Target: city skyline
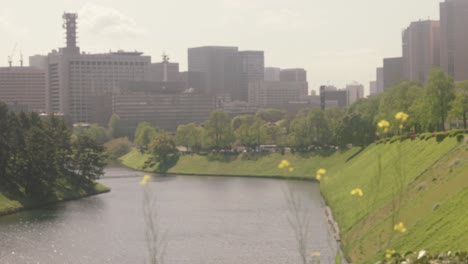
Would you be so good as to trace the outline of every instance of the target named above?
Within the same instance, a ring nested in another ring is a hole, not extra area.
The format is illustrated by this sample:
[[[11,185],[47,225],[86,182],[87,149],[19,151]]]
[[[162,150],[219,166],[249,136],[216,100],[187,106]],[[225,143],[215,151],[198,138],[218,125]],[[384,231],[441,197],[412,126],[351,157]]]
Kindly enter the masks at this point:
[[[152,3],[141,1],[136,4],[123,1],[62,1],[54,0],[39,14],[34,10],[42,10],[40,3],[28,3],[29,9],[22,8],[27,1],[22,0],[8,5],[0,14],[0,29],[5,40],[0,45],[0,65],[7,66],[7,58],[17,42],[18,46],[13,65],[19,65],[19,48],[25,57],[37,54],[44,54],[53,49],[64,46],[63,31],[60,26],[60,16],[63,11],[78,12],[80,17],[78,44],[85,52],[104,52],[121,49],[142,51],[157,61],[163,52],[169,53],[172,61],[180,63],[181,70],[187,70],[187,48],[208,45],[237,46],[244,50],[265,50],[265,66],[288,68],[301,67],[307,69],[310,90],[318,90],[318,86],[329,83],[341,88],[354,80],[364,84],[368,93],[367,84],[375,78],[375,68],[381,66],[383,58],[401,55],[401,32],[413,21],[430,18],[439,19],[439,1],[412,1],[403,5],[401,0],[388,3],[362,0],[351,3],[323,3],[299,0],[286,2],[280,1],[218,1],[206,0],[196,6],[193,2],[163,3]]]

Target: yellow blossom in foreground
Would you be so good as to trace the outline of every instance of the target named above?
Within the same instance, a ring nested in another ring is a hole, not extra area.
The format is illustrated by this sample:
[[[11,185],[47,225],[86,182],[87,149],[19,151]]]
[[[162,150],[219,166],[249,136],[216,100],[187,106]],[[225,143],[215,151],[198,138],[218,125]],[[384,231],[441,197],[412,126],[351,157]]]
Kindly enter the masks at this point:
[[[351,191],[351,195],[355,195],[361,197],[363,196],[363,191],[359,188],[357,188]]]
[[[395,115],[395,119],[399,120],[400,122],[405,123],[409,117],[409,115],[403,112],[399,112]]]
[[[317,172],[318,175],[323,175],[327,173],[328,172],[324,169],[319,169]]]
[[[394,250],[387,249],[386,251],[386,255],[385,255],[387,259],[389,259],[397,252]]]
[[[149,175],[145,175],[141,181],[140,182],[141,185],[146,185],[147,183],[151,178],[151,176]]]
[[[390,123],[386,120],[382,120],[378,123],[378,127],[382,129],[388,129],[390,125]]]
[[[293,172],[294,170],[295,169],[291,167],[290,169],[289,167],[289,172]]]
[[[400,223],[395,225],[394,228],[395,231],[398,231],[402,233],[405,233],[407,230],[403,223],[401,221]]]
[[[280,169],[286,168],[290,166],[290,162],[286,160],[282,160],[278,166],[279,170]]]
[[[321,253],[320,255],[320,252],[312,252],[311,255],[313,257],[320,257]]]
[[[316,177],[317,180],[320,181],[322,177],[322,175],[321,174],[317,174]]]

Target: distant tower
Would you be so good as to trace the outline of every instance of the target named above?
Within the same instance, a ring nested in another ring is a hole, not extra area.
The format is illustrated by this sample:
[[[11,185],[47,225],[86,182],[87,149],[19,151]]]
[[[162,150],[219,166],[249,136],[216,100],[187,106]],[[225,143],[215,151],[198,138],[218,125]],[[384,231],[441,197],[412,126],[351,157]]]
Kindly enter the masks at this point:
[[[64,13],[62,19],[63,17],[63,28],[66,29],[66,47],[69,48],[75,48],[77,47],[76,42],[77,37],[76,32],[77,21],[78,15],[75,13]]]
[[[163,82],[167,82],[168,80],[168,70],[169,56],[167,54],[163,53],[162,57],[163,59],[162,64],[163,62]]]

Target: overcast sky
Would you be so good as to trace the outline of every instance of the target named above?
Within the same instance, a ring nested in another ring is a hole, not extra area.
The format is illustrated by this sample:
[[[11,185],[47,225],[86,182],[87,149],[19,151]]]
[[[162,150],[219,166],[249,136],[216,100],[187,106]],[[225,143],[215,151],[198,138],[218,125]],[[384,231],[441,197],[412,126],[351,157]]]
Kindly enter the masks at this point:
[[[181,63],[181,70],[187,69],[187,48],[206,45],[218,45],[237,46],[242,50],[265,50],[265,65],[284,68],[295,67],[307,68],[310,87],[316,90],[319,85],[328,83],[340,87],[352,81],[363,83],[367,91],[369,81],[375,79],[375,68],[381,65],[384,57],[401,56],[401,32],[412,21],[429,18],[439,19],[439,0],[197,0],[57,0],[0,0],[0,66],[7,66],[7,57],[18,42],[18,49],[14,59],[18,66],[20,48],[25,57],[36,54],[45,54],[53,49],[64,46],[64,33],[61,16],[64,11],[79,13],[79,45],[84,52],[104,52],[121,49],[142,51],[152,57],[152,61],[159,61],[163,52],[168,53],[172,61]]]

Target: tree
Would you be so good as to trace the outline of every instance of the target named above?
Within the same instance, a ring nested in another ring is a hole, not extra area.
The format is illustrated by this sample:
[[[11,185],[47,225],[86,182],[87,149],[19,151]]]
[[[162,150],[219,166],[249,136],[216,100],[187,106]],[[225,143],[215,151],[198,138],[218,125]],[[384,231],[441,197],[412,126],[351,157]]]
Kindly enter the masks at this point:
[[[258,111],[256,114],[257,117],[267,122],[275,123],[285,118],[286,114],[287,113],[283,110],[275,109],[265,109]]]
[[[328,143],[330,136],[330,130],[324,113],[321,109],[317,108],[313,108],[307,115],[307,119],[309,127],[310,126],[309,130],[313,136],[314,141],[320,143]]]
[[[176,143],[179,145],[184,146],[191,150],[191,151],[200,149],[202,145],[203,128],[194,123],[191,123],[187,125],[179,125],[176,132]]]
[[[147,162],[147,164],[153,163],[157,163],[156,171],[161,173],[165,173],[172,167],[176,164],[179,158],[179,153],[177,149],[173,138],[170,134],[166,133],[159,133],[152,141],[149,147],[149,152],[151,156]]]
[[[228,114],[224,112],[219,111],[215,111],[210,114],[209,120],[204,123],[204,143],[207,148],[220,149],[230,146],[233,142],[235,138],[233,132],[231,128],[231,120]]]
[[[117,138],[121,136],[120,119],[120,117],[116,114],[114,112],[110,118],[108,124],[108,137],[111,139]]]
[[[160,131],[160,130],[154,127],[151,123],[147,122],[142,122],[140,123],[139,123],[136,129],[134,139],[134,143],[142,147],[147,147],[152,141]]]
[[[99,179],[103,175],[104,171],[105,161],[106,157],[104,153],[105,150],[103,146],[95,141],[95,140],[86,136],[80,136],[72,143],[73,149],[73,157],[72,159],[73,169],[75,173],[79,178],[78,181],[82,183],[91,183],[92,180]]]
[[[456,84],[456,96],[454,101],[452,102],[450,116],[453,118],[462,119],[463,121],[464,129],[467,130],[467,123],[468,101],[468,81],[464,81]]]
[[[300,150],[306,150],[311,143],[312,134],[309,128],[306,117],[303,113],[299,113],[292,121],[290,124],[288,138],[288,142],[290,146]]]
[[[445,122],[447,118],[451,103],[455,97],[454,92],[454,84],[453,80],[449,77],[440,69],[433,69],[430,74],[427,82],[425,88],[428,104],[429,109],[427,109],[432,115],[437,117],[439,126],[439,130],[445,130]]]
[[[8,109],[7,109],[6,105],[0,102],[0,182],[6,182],[7,178],[7,168],[8,162],[10,158],[10,148],[9,144],[10,136],[10,130],[8,125],[9,121]]]

